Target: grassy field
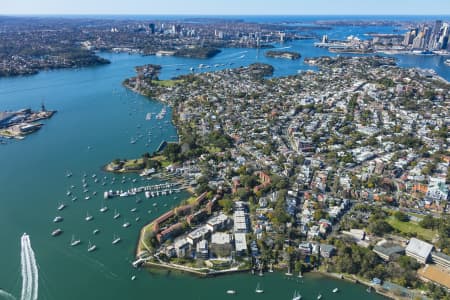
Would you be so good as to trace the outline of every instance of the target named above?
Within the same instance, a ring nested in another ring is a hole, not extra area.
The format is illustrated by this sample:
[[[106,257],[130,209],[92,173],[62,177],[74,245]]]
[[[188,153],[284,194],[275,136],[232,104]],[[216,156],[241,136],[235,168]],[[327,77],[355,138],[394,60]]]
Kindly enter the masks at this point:
[[[183,82],[183,80],[155,80],[151,83],[165,87],[172,87],[179,83]]]
[[[390,216],[387,220],[388,223],[394,228],[400,232],[404,234],[416,233],[418,238],[431,242],[435,236],[436,236],[437,232],[430,229],[427,229],[423,228],[417,223],[411,221],[407,222],[402,222],[398,220],[393,216]]]
[[[150,159],[157,161],[159,161],[160,162],[162,167],[164,168],[170,165],[171,163],[171,162],[167,160],[167,158],[163,155],[158,155],[153,157]]]

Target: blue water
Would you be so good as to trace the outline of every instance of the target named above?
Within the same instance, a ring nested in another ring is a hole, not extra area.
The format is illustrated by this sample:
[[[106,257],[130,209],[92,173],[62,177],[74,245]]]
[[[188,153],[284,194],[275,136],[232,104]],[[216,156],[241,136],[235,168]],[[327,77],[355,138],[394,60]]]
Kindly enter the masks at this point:
[[[38,109],[43,100],[49,109],[55,109],[59,112],[38,132],[21,141],[11,141],[0,147],[0,287],[15,295],[20,295],[20,237],[23,232],[29,233],[39,266],[40,278],[40,299],[136,299],[141,297],[175,299],[197,299],[226,298],[225,291],[231,288],[238,290],[237,299],[255,299],[254,288],[259,280],[267,292],[260,299],[290,298],[295,289],[300,289],[304,297],[315,298],[319,292],[331,297],[330,290],[337,286],[343,291],[332,299],[378,299],[376,295],[366,293],[363,287],[343,282],[311,276],[304,279],[304,283],[275,274],[261,278],[246,274],[203,280],[186,276],[153,274],[132,269],[130,263],[134,256],[134,248],[140,227],[186,197],[187,193],[136,203],[136,198],[114,199],[107,203],[111,211],[104,214],[97,212],[102,205],[101,196],[105,189],[123,189],[146,183],[133,174],[125,176],[126,183],[120,183],[122,176],[102,173],[102,165],[115,158],[137,157],[146,152],[153,152],[162,140],[176,140],[176,129],[170,124],[170,107],[164,120],[145,121],[146,112],[160,112],[163,104],[129,92],[120,85],[123,79],[134,75],[134,66],[150,63],[163,65],[161,78],[165,79],[188,73],[190,68],[203,64],[211,66],[208,71],[231,67],[243,66],[256,62],[270,63],[275,67],[274,76],[285,76],[312,68],[302,62],[304,57],[331,55],[327,50],[312,47],[313,40],[303,40],[274,46],[302,53],[302,59],[297,61],[269,58],[264,56],[264,50],[250,49],[225,49],[212,59],[194,59],[101,53],[102,56],[111,60],[112,64],[98,67],[42,72],[34,76],[0,79],[0,110],[12,110],[27,107]],[[408,56],[397,56],[400,66],[434,68],[442,76],[450,80],[449,68],[444,65],[442,57]],[[333,38],[344,38],[351,34],[363,38],[367,32],[394,32],[394,27],[336,27],[331,32],[317,32],[318,36],[327,33]],[[81,178],[84,173],[88,174],[89,190],[100,193],[87,201],[82,199]],[[49,233],[56,227],[51,221],[59,213],[66,219],[59,225],[65,232],[59,238],[52,238]],[[73,192],[80,199],[73,204],[65,194],[71,184],[78,186]],[[67,246],[73,233],[85,242],[77,248]],[[94,183],[91,176],[94,172],[100,178],[107,175],[106,188]],[[100,250],[88,254],[86,248],[89,239],[96,243]],[[114,233],[120,235],[124,242],[114,247],[110,244]],[[56,206],[62,200],[70,206],[62,212],[56,212]],[[118,209],[124,217],[119,221],[111,219],[114,209]],[[87,210],[96,218],[92,223],[84,222]],[[125,230],[121,225],[125,219],[133,224]],[[130,144],[130,139],[143,135],[136,144]],[[64,177],[67,170],[73,171],[73,178]],[[102,230],[97,237],[91,233],[94,228]],[[139,208],[137,213],[129,212],[132,207]],[[131,281],[131,275],[137,275],[139,280]],[[229,64],[215,68],[216,64]],[[138,215],[142,221],[134,222]],[[118,178],[113,184],[112,177]]]

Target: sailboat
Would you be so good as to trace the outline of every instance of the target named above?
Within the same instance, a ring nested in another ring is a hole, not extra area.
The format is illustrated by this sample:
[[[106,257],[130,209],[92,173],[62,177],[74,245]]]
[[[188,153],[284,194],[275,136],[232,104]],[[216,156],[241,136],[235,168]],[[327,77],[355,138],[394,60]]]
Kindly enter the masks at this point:
[[[90,221],[94,218],[93,217],[92,215],[89,215],[88,211],[85,218],[86,221]]]
[[[319,293],[318,297],[317,295],[317,300],[320,300],[322,298],[322,294]]]
[[[104,213],[104,212],[108,211],[108,207],[105,205],[104,205],[100,208],[100,212]]]
[[[340,290],[338,288],[334,288],[332,291],[334,293],[336,293]]]
[[[72,235],[71,241],[70,245],[73,246],[71,247],[79,245],[81,242],[81,240],[77,239],[76,240],[74,235]]]
[[[118,219],[120,217],[120,213],[116,210],[115,210],[113,218],[116,219]]]
[[[296,291],[295,291],[293,296],[292,299],[293,300],[299,300],[303,297]]]
[[[128,222],[126,222],[122,224],[122,227],[126,228],[130,226],[131,224]]]
[[[119,243],[121,240],[122,239],[118,236],[117,236],[114,234],[112,243],[113,245]]]
[[[95,251],[97,247],[96,246],[95,244],[91,244],[91,243],[89,240],[88,247],[87,251],[90,252]]]
[[[255,289],[255,292],[258,293],[263,293],[264,291],[260,286],[260,284],[258,283]]]

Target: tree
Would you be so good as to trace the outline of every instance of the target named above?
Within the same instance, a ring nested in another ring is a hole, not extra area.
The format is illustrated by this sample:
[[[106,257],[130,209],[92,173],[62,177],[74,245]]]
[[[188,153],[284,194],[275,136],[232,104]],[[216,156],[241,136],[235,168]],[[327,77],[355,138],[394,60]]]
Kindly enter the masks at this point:
[[[233,207],[233,201],[231,199],[227,199],[226,198],[219,200],[219,204],[223,209],[226,213],[232,212],[231,211]]]
[[[398,211],[394,213],[394,217],[398,220],[402,222],[408,222],[409,220],[409,216],[406,214],[400,211]]]
[[[438,220],[434,219],[431,215],[426,215],[419,223],[420,226],[427,229],[434,229],[438,224]]]
[[[163,152],[163,155],[167,157],[167,159],[173,162],[174,162],[180,159],[181,150],[181,146],[179,144],[175,143],[168,143]]]
[[[375,235],[380,236],[384,235],[383,234],[391,232],[393,229],[391,225],[384,220],[382,220],[378,219],[373,222],[370,223],[368,227],[368,231]]]

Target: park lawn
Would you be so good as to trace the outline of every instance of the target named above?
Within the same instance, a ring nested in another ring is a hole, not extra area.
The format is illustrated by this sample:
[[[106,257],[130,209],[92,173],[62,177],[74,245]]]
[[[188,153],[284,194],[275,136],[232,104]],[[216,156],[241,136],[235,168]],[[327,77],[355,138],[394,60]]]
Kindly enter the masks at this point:
[[[159,161],[160,162],[162,167],[165,168],[171,164],[172,164],[171,162],[167,160],[167,158],[163,155],[158,155],[153,157],[150,159],[157,161]]]
[[[437,232],[433,230],[429,229],[422,228],[419,224],[411,221],[407,222],[402,222],[398,220],[393,216],[389,216],[391,217],[387,218],[387,222],[395,229],[404,234],[415,233],[417,233],[417,237],[425,240],[431,242],[437,234]]]
[[[183,80],[155,80],[151,82],[153,83],[160,86],[167,87],[172,87],[179,83],[183,82]]]
[[[143,159],[141,158],[137,159],[134,159],[128,160],[124,163],[123,168],[134,168],[141,167],[143,164]]]

